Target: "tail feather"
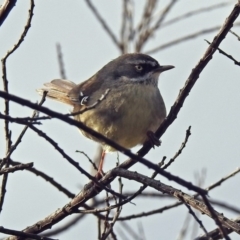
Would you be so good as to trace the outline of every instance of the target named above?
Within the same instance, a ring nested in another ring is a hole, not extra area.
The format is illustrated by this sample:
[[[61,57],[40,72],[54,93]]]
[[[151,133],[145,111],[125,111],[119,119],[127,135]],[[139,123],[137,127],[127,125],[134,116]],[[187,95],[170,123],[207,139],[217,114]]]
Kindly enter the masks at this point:
[[[37,92],[41,95],[43,95],[43,91],[47,91],[47,97],[57,101],[59,101],[66,104],[72,105],[73,103],[69,97],[68,94],[71,89],[76,86],[76,84],[68,80],[60,79],[54,79],[49,83],[45,83],[43,88],[37,89]]]

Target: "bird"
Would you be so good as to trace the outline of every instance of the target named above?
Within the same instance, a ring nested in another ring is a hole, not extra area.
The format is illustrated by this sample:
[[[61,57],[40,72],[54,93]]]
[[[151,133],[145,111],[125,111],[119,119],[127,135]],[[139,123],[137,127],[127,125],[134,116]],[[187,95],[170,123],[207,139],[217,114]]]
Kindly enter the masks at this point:
[[[40,95],[47,91],[47,97],[72,106],[73,108],[72,114],[75,120],[79,121],[113,141],[126,148],[130,149],[137,145],[142,144],[147,140],[158,146],[159,141],[154,134],[166,116],[166,108],[158,86],[159,75],[163,72],[175,67],[171,65],[160,65],[157,60],[148,55],[140,53],[128,53],[122,55],[111,61],[104,66],[95,74],[87,80],[78,84],[66,79],[55,79],[48,83],[45,83],[43,87],[37,90]],[[116,151],[115,149],[99,139],[80,129],[81,133],[86,137],[95,141],[101,144],[103,149],[100,163],[98,169],[98,174],[102,175],[103,161],[106,153]]]

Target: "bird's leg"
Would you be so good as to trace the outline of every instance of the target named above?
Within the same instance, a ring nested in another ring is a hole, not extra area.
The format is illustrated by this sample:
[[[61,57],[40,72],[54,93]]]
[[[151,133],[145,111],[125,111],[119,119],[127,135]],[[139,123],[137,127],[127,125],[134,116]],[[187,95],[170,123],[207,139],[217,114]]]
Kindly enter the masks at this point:
[[[102,169],[103,167],[104,159],[106,154],[105,150],[102,150],[101,158],[99,164],[97,174],[95,176],[98,181],[104,174]]]
[[[156,146],[160,146],[161,144],[161,142],[152,131],[147,131],[147,136],[149,140],[153,147]]]

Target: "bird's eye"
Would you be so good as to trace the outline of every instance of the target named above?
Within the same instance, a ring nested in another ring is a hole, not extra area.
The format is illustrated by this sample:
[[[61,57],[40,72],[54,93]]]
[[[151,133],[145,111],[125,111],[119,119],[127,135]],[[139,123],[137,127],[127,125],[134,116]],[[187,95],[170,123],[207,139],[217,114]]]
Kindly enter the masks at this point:
[[[139,72],[143,70],[143,67],[140,65],[135,65],[135,69]]]

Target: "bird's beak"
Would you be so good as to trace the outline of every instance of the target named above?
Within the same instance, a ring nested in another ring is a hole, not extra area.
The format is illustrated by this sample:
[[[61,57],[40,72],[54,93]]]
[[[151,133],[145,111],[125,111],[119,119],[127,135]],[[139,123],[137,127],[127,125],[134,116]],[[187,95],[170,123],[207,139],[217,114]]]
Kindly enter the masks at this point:
[[[163,72],[171,69],[175,67],[171,65],[162,65],[164,66],[159,66],[158,71],[159,72]]]

